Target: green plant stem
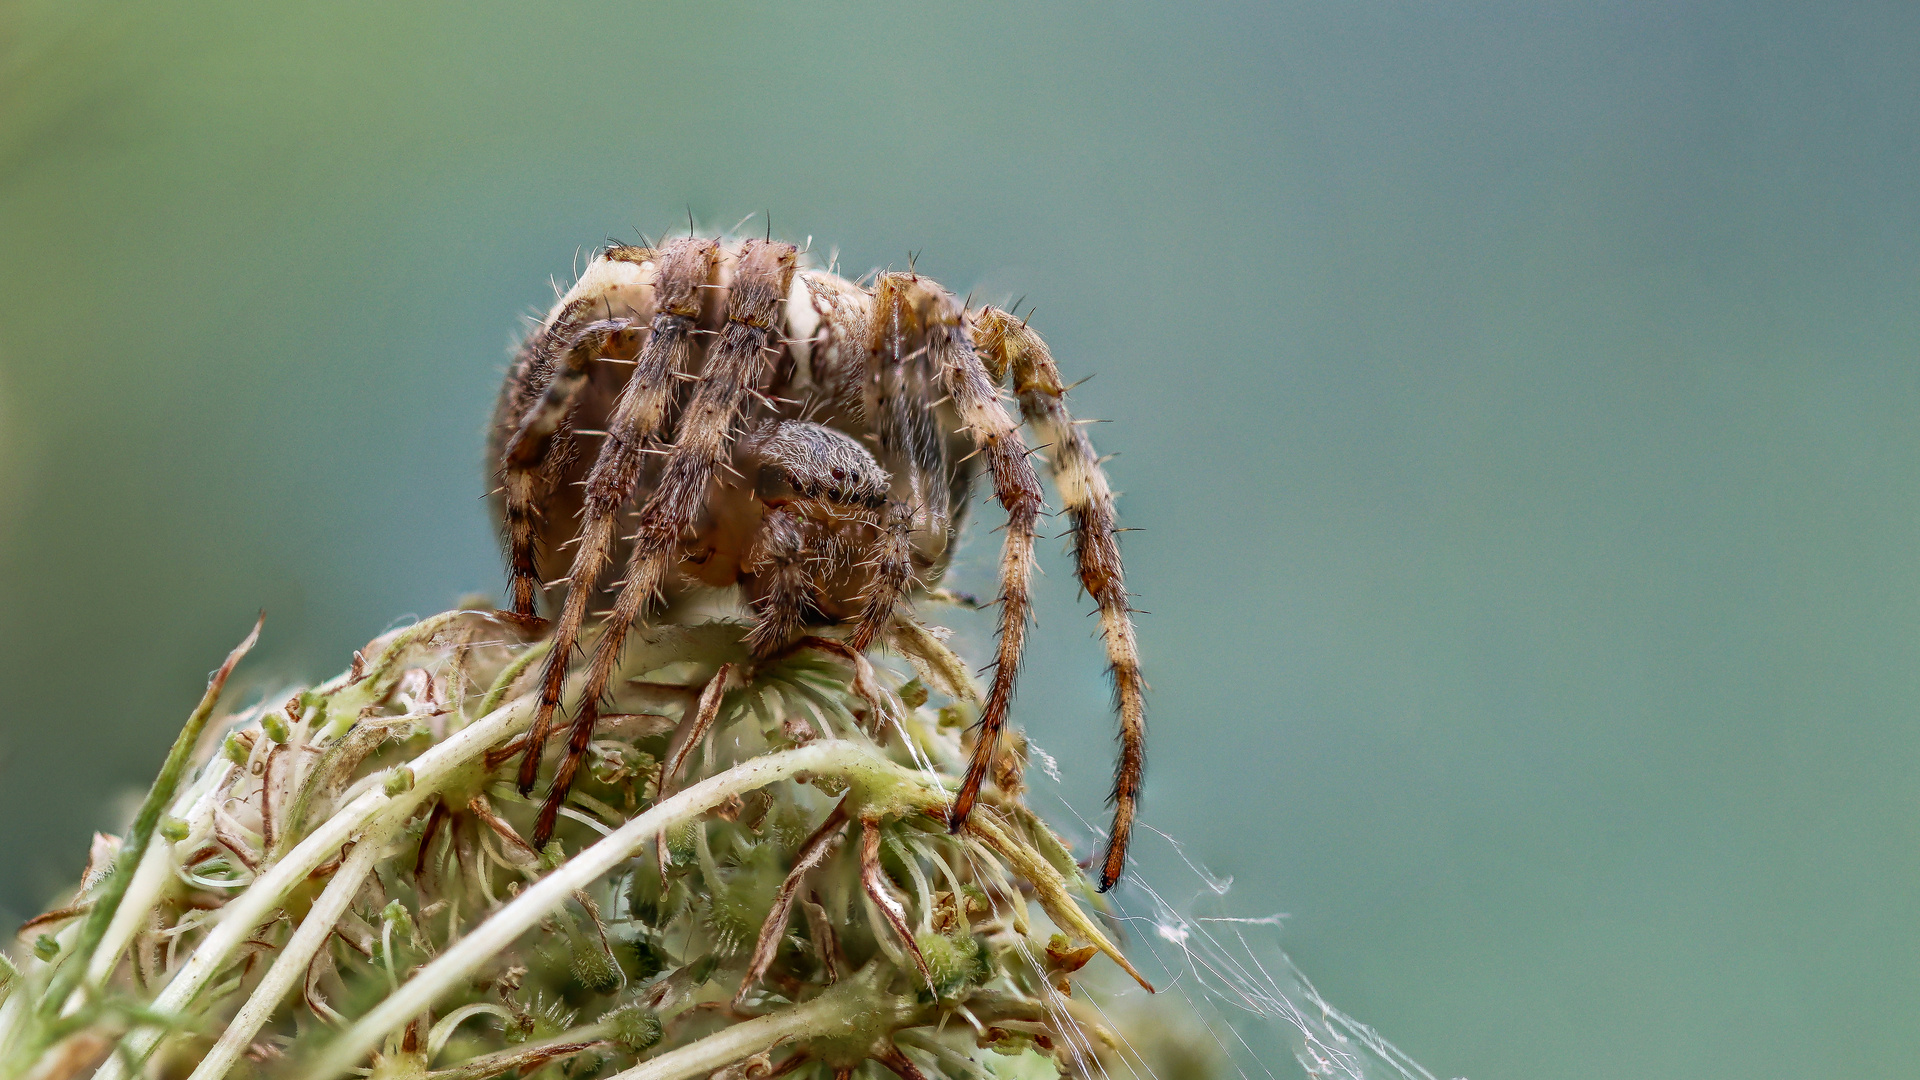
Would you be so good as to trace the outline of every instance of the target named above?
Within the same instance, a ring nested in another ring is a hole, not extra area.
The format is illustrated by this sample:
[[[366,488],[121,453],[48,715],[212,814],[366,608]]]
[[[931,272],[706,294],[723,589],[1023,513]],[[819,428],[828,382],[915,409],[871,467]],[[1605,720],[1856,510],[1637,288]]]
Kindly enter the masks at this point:
[[[220,1080],[289,991],[303,978],[313,958],[348,907],[384,849],[399,831],[404,820],[398,815],[386,815],[367,830],[325,888],[250,997],[243,1004],[217,1042],[203,1058],[188,1080]]]
[[[154,1010],[163,1014],[183,1011],[253,931],[280,908],[285,896],[379,814],[393,814],[403,821],[458,772],[531,722],[535,697],[529,694],[483,718],[425,752],[411,763],[417,781],[412,789],[390,797],[377,786],[332,815],[226,906],[218,923],[153,1003]],[[112,1056],[96,1075],[96,1080],[125,1080],[125,1058],[142,1061],[162,1036],[151,1028],[131,1031],[123,1042],[124,1053]]]
[[[172,801],[202,733],[230,673],[257,641],[264,618],[262,613],[252,629],[210,679],[204,695],[175,739],[163,766],[142,803],[109,877],[101,884],[101,889],[65,963],[54,973],[37,1007],[43,1022],[50,1024],[61,1014],[67,998],[86,973],[122,899],[145,856],[164,810]]]
[[[172,876],[172,855],[168,844],[149,845],[105,934],[88,965],[85,986],[92,987],[100,985],[110,976],[122,952],[141,929],[159,896]],[[174,815],[191,820],[203,811],[211,815],[211,805],[203,805],[212,792],[220,789],[237,766],[217,758],[173,808]],[[75,1003],[69,1002],[70,1013]]]
[[[489,713],[505,699],[515,681],[536,661],[543,657],[551,650],[552,641],[548,638],[528,648],[515,658],[501,671],[483,699],[479,713],[483,716]]]
[[[729,796],[740,795],[802,772],[843,776],[875,791],[888,783],[925,787],[926,778],[890,762],[869,747],[844,740],[821,740],[805,747],[766,754],[693,785],[660,802],[543,877],[451,947],[330,1044],[311,1071],[312,1080],[330,1080],[345,1073],[376,1047],[387,1033],[429,1008],[440,996],[490,962],[579,890],[602,878],[660,834],[723,803]]]
[[[803,1036],[836,1033],[855,1024],[888,1030],[917,1012],[910,1000],[884,994],[877,977],[882,968],[875,962],[808,1001],[736,1024],[705,1038],[646,1061],[616,1075],[612,1080],[677,1080],[708,1075],[728,1065]]]
[[[786,1043],[826,1038],[847,1047],[877,1046],[898,1030],[930,1022],[951,1005],[935,1001],[924,1002],[886,992],[887,967],[877,960],[812,999],[731,1026],[695,1042],[646,1061],[614,1076],[610,1080],[681,1080],[711,1074],[731,1064]],[[1044,1022],[1051,1018],[1048,1006],[1040,1002],[983,991],[968,998],[966,1006],[975,1019],[988,1023],[998,1020]]]
[[[430,1072],[426,1080],[483,1080],[513,1070],[541,1065],[588,1050],[611,1045],[604,1037],[582,1039],[570,1033],[565,1036],[539,1044],[489,1054],[447,1069]]]
[[[968,832],[980,838],[993,850],[1006,859],[1009,866],[1029,881],[1043,909],[1059,928],[1078,933],[1091,942],[1130,975],[1150,994],[1155,992],[1154,987],[1127,959],[1073,899],[1065,880],[1044,857],[1030,847],[1014,839],[994,820],[995,815],[989,811],[969,818],[965,827]]]
[[[965,701],[978,707],[984,704],[979,688],[968,666],[921,624],[910,617],[896,620],[893,633],[893,644],[896,650],[906,656],[932,687],[956,701]]]

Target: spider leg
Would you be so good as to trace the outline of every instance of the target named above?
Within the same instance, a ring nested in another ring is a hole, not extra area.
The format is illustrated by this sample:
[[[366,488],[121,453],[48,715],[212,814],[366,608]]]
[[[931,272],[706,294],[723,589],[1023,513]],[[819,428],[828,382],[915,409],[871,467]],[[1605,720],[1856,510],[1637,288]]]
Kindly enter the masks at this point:
[[[555,353],[544,386],[525,411],[501,452],[502,483],[505,496],[505,516],[509,530],[511,589],[515,613],[533,616],[538,579],[534,553],[541,468],[548,461],[564,422],[586,382],[591,363],[598,359],[631,359],[639,347],[640,330],[633,320],[621,318],[590,322],[573,331]]]
[[[876,292],[876,310],[885,302],[914,310],[926,327],[927,342],[952,403],[992,473],[996,498],[1008,514],[1000,567],[1000,613],[994,675],[983,710],[976,745],[949,815],[949,827],[956,831],[966,822],[989,771],[1010,706],[1030,613],[1030,579],[1035,528],[1044,499],[1019,429],[999,400],[995,386],[974,347],[970,331],[952,297],[923,278],[894,274],[883,276]]]
[[[791,244],[748,239],[743,245],[729,290],[727,323],[709,352],[706,367],[682,416],[675,445],[658,484],[642,511],[625,581],[588,668],[567,756],[545,802],[556,810],[564,801],[573,776],[567,760],[576,763],[591,735],[630,626],[658,594],[686,533],[705,504],[715,471],[729,455],[740,414],[777,344],[777,323],[797,262],[797,249]],[[535,831],[535,846],[545,846],[551,829]],[[543,808],[543,822],[553,817]]]
[[[590,358],[576,355],[583,331],[604,311],[603,323],[625,322],[612,318],[612,297],[642,287],[640,263],[652,257],[652,252],[633,248],[610,248],[599,256],[538,329],[525,340],[517,354],[495,414],[490,453],[501,469],[501,510],[507,535],[512,609],[519,615],[534,616],[540,581],[535,549],[540,530],[538,508],[554,479],[541,466],[557,457],[552,450],[567,438],[561,428],[585,380]],[[621,348],[638,344],[622,335]],[[624,295],[620,306],[632,307]],[[618,359],[631,359],[631,351]]]
[[[872,555],[873,575],[860,620],[849,642],[853,649],[864,653],[890,621],[897,606],[912,582],[911,537],[913,517],[910,505],[894,498],[887,503]]]
[[[680,381],[674,375],[686,370],[692,350],[691,336],[700,312],[702,288],[711,281],[718,259],[718,243],[705,238],[676,241],[661,252],[651,333],[607,423],[607,434],[587,482],[582,524],[568,582],[568,591],[542,675],[542,691],[517,779],[523,795],[534,787],[542,752],[563,692],[574,648],[607,561],[620,508],[632,497],[646,452],[656,443]]]
[[[866,387],[861,400],[882,460],[892,477],[891,488],[871,560],[873,572],[861,618],[849,643],[864,652],[888,626],[899,602],[912,587],[917,553],[927,566],[944,558],[951,516],[945,481],[951,470],[934,409],[925,406],[940,375],[935,369],[933,332],[929,323],[949,300],[929,281],[912,274],[884,274],[877,282],[865,328],[867,340]]]
[[[1084,428],[1073,423],[1064,401],[1066,391],[1047,347],[1036,333],[1005,311],[987,307],[973,319],[974,338],[990,372],[998,378],[1010,373],[1024,418],[1048,453],[1054,481],[1071,522],[1077,571],[1082,586],[1097,604],[1113,682],[1121,748],[1110,799],[1115,815],[1101,864],[1100,891],[1111,889],[1124,871],[1129,840],[1136,813],[1144,763],[1145,720],[1144,683],[1141,673],[1118,543],[1113,494]]]
[[[905,393],[903,363],[925,370],[925,348],[910,362],[913,326],[895,309],[884,325],[873,322],[872,295],[834,275],[813,273],[802,277],[812,299],[810,324],[825,331],[805,349],[813,405],[828,419],[871,431],[889,476],[888,495],[869,554],[870,577],[861,614],[849,644],[864,653],[884,630],[913,579],[912,547],[917,463],[909,451],[910,404]],[[940,475],[945,475],[937,446],[931,458]],[[920,458],[929,457],[922,441]]]

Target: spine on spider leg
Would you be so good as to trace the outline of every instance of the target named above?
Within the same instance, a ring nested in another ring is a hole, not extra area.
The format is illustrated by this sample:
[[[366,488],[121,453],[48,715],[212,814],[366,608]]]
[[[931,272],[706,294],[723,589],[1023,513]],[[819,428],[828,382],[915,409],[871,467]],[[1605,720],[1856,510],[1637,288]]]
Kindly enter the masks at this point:
[[[1038,334],[1006,312],[987,307],[974,321],[977,342],[990,370],[1010,376],[1024,418],[1050,456],[1053,478],[1072,526],[1074,556],[1080,583],[1097,605],[1113,683],[1121,749],[1110,799],[1115,816],[1102,862],[1100,889],[1111,889],[1124,870],[1144,765],[1145,713],[1144,689],[1117,539],[1117,519],[1112,492],[1089,438],[1072,420],[1064,401],[1066,390],[1047,347]]]

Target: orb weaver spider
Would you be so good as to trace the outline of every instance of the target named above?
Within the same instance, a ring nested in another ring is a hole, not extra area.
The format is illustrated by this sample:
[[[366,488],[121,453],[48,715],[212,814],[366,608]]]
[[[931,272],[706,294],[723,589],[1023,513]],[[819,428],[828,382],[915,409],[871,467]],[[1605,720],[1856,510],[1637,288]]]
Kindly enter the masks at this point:
[[[531,618],[546,587],[565,585],[518,785],[531,792],[592,601],[614,594],[534,840],[544,846],[589,743],[626,635],[635,621],[663,617],[700,588],[739,586],[757,622],[748,641],[761,657],[778,652],[809,627],[851,623],[846,645],[862,652],[884,639],[897,608],[940,581],[982,466],[1005,513],[996,655],[971,761],[950,812],[952,828],[966,821],[989,771],[1010,706],[1029,622],[1032,551],[1044,497],[1027,446],[999,395],[1008,380],[1049,467],[1071,528],[1079,582],[1096,603],[1114,687],[1120,747],[1111,796],[1113,822],[1098,874],[1102,891],[1120,879],[1136,812],[1144,757],[1144,690],[1119,551],[1113,495],[1085,430],[1068,416],[1063,385],[1046,345],[1025,322],[996,307],[969,308],[932,280],[909,269],[850,281],[828,270],[804,268],[795,245],[753,237],[739,242],[693,235],[652,246],[611,245],[601,250],[518,350],[499,399],[489,444],[500,482],[493,501],[506,538],[512,611]],[[616,560],[626,567],[618,582],[601,580]]]

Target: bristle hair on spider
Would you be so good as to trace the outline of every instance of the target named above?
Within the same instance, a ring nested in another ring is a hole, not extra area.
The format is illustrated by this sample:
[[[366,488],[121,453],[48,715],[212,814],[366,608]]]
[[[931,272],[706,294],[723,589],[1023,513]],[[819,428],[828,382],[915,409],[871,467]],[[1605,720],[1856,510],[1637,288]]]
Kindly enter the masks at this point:
[[[1046,505],[1033,457],[1041,449],[1071,531],[1077,578],[1096,606],[1114,689],[1120,747],[1112,793],[1113,823],[1100,861],[1099,888],[1110,889],[1124,873],[1144,764],[1145,692],[1118,543],[1113,492],[1045,344],[1026,320],[993,306],[972,307],[914,269],[847,277],[805,265],[797,247],[765,236],[738,240],[702,236],[690,225],[687,236],[652,245],[603,248],[517,350],[492,421],[493,504],[506,541],[511,612],[528,619],[554,614],[540,697],[517,780],[523,793],[536,786],[542,751],[564,707],[571,707],[570,734],[532,837],[544,846],[589,744],[631,627],[680,621],[718,590],[735,590],[756,625],[748,640],[756,662],[769,662],[802,638],[837,633],[858,653],[886,643],[903,610],[938,587],[981,472],[1003,511],[995,653],[971,759],[948,816],[957,832],[980,800],[1011,707],[1030,622],[1035,530]],[[587,645],[592,607],[613,600],[592,641],[578,697],[565,701],[575,653]],[[603,580],[614,562],[625,564],[618,584]],[[1009,388],[1022,422],[1002,402]],[[565,593],[553,604],[544,582]]]

